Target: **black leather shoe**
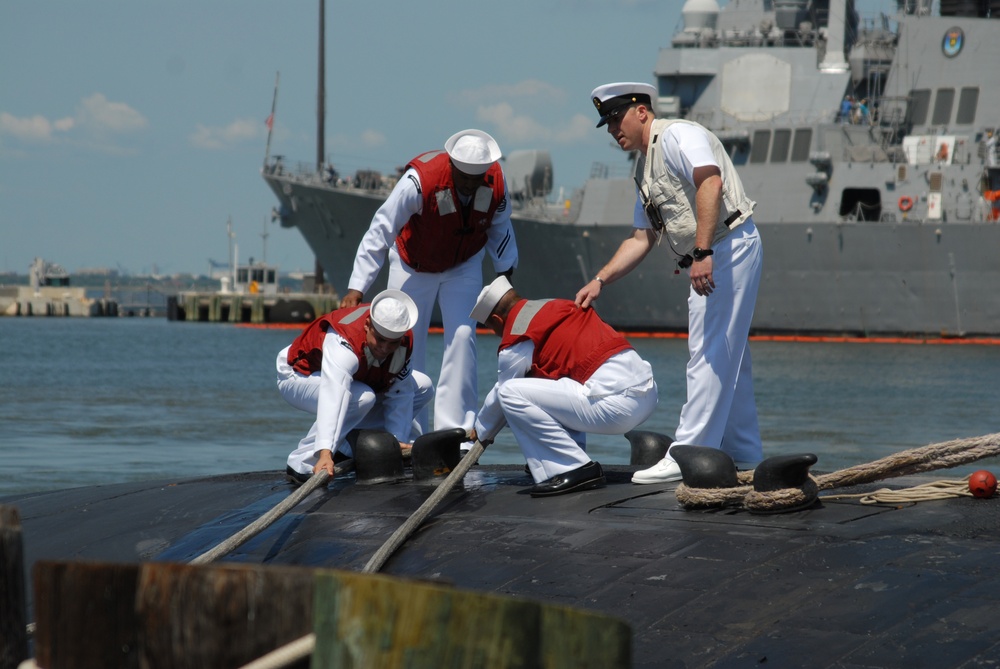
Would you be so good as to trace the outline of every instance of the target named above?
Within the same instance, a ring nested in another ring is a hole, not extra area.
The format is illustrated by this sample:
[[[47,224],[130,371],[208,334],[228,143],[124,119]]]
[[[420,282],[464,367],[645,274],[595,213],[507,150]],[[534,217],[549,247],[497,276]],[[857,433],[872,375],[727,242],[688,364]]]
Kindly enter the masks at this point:
[[[286,478],[287,482],[295,486],[300,486],[309,480],[311,474],[303,474],[293,470],[290,466],[286,466]]]
[[[604,487],[606,480],[599,462],[592,462],[539,483],[528,489],[528,493],[533,497],[553,496],[578,491]]]

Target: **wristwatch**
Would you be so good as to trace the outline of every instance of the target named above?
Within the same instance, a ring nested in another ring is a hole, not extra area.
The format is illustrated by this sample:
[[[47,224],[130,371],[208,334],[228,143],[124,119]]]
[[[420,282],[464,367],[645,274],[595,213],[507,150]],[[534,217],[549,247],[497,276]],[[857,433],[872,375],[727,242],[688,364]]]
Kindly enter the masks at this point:
[[[711,249],[702,249],[699,247],[695,247],[691,254],[695,261],[700,261],[705,258],[714,254],[714,251]]]

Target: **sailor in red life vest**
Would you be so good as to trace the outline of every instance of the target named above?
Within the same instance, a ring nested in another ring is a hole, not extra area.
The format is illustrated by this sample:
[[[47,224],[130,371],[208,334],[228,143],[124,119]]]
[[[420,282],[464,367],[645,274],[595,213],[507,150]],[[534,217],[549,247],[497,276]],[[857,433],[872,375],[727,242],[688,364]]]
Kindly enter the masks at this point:
[[[425,374],[411,370],[412,328],[418,317],[417,307],[407,295],[399,291],[387,290],[378,294],[370,304],[338,309],[319,318],[305,328],[292,344],[279,352],[276,362],[278,389],[284,399],[294,407],[316,414],[316,421],[288,458],[287,471],[290,481],[301,484],[310,474],[324,470],[334,474],[334,461],[352,456],[352,450],[345,437],[355,428],[382,429],[394,435],[405,452],[420,433],[414,417],[429,401],[433,393],[432,383]]]
[[[413,370],[426,371],[426,338],[435,300],[440,308],[444,332],[444,348],[434,407],[434,428],[438,430],[459,427],[472,429],[478,401],[475,323],[468,316],[483,285],[482,266],[484,254],[488,251],[496,273],[510,276],[517,264],[518,254],[510,218],[511,206],[503,172],[497,161],[502,156],[498,145],[486,132],[467,129],[448,138],[443,151],[426,152],[410,161],[404,174],[374,216],[369,229],[361,241],[342,306],[358,305],[374,282],[388,254],[389,260],[388,287],[408,293],[418,306],[419,317],[414,329]]]
[[[507,423],[524,453],[535,484],[528,492],[533,496],[551,496],[603,486],[606,481],[600,464],[590,460],[585,451],[587,433],[623,434],[645,421],[655,410],[658,394],[650,364],[639,356],[627,340],[599,317],[594,309],[583,310],[568,299],[526,300],[517,294],[503,275],[482,291],[471,316],[502,337],[498,352],[498,379],[478,414],[472,437],[489,444]]]

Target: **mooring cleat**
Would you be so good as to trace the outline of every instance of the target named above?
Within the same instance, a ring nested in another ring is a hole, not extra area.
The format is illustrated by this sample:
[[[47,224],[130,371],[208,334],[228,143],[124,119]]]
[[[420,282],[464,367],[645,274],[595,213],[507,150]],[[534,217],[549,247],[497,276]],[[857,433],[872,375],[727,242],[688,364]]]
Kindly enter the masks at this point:
[[[414,480],[423,480],[446,474],[457,466],[462,456],[460,449],[461,444],[469,439],[466,430],[462,428],[452,428],[427,433],[414,440],[411,452],[411,463]]]
[[[800,488],[808,481],[810,467],[817,462],[818,458],[813,454],[790,455],[776,456],[763,460],[754,470],[753,479],[753,487],[756,492],[767,492],[791,488]]]
[[[669,454],[678,464],[681,470],[682,478],[685,485],[691,488],[731,488],[739,485],[737,470],[735,463],[730,455],[716,448],[701,446],[677,445],[670,448]]]
[[[374,484],[396,481],[405,478],[402,453],[398,440],[389,432],[378,430],[359,430],[355,436],[354,431],[348,435],[349,444],[354,437],[352,445],[357,484]]]
[[[644,467],[651,467],[663,459],[673,440],[669,436],[654,432],[635,430],[624,433],[625,438],[630,442],[631,448],[630,465]]]

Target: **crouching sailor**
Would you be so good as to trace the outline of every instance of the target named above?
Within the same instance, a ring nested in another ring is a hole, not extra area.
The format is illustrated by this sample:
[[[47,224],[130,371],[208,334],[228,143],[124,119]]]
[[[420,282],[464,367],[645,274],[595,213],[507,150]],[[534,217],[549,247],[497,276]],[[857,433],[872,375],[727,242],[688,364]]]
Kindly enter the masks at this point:
[[[587,433],[623,434],[645,421],[653,413],[659,396],[650,365],[638,355],[627,340],[599,317],[594,309],[583,310],[567,299],[528,300],[520,297],[504,275],[482,290],[471,316],[501,337],[498,353],[498,381],[489,393],[477,417],[473,436],[488,444],[505,425],[509,425],[524,454],[535,485],[528,492],[533,496],[549,496],[604,486],[605,478],[600,464],[590,460],[585,451]]]
[[[334,475],[334,463],[352,456],[352,448],[345,438],[352,429],[381,429],[393,434],[405,452],[419,433],[419,426],[413,418],[433,397],[433,384],[427,375],[410,369],[410,359],[413,348],[412,326],[417,322],[417,307],[410,297],[398,290],[384,290],[369,303],[335,310],[313,321],[292,343],[278,354],[276,362],[278,391],[293,407],[316,414],[315,422],[286,462],[290,481],[300,483],[322,469]]]

